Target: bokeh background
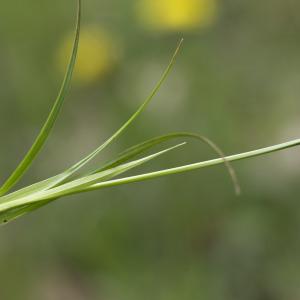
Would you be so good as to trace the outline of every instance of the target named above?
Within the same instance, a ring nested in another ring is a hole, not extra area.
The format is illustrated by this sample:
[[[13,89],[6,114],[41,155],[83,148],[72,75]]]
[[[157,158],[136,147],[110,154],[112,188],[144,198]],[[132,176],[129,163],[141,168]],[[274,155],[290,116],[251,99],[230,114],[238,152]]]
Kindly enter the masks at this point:
[[[300,153],[298,148],[234,164],[242,186],[242,196],[236,197],[225,169],[221,166],[157,180],[99,191],[62,200],[0,228],[0,299],[32,300],[89,299],[118,300],[153,299],[162,300],[193,299],[294,300],[300,298],[300,208],[299,197]],[[84,0],[83,5],[83,23],[81,45],[76,73],[62,113],[49,142],[21,184],[26,184],[56,174],[91,151],[120,126],[148,94],[161,74],[180,38],[185,37],[184,45],[173,72],[152,104],[128,131],[95,162],[97,166],[128,146],[160,134],[181,130],[198,132],[211,138],[228,154],[249,150],[299,137],[300,51],[300,2],[296,0],[98,0]],[[1,2],[0,15],[0,137],[0,178],[3,182],[33,141],[55,98],[62,79],[74,28],[76,0],[17,0]],[[216,157],[207,146],[191,142],[187,146],[136,171],[141,172]]]

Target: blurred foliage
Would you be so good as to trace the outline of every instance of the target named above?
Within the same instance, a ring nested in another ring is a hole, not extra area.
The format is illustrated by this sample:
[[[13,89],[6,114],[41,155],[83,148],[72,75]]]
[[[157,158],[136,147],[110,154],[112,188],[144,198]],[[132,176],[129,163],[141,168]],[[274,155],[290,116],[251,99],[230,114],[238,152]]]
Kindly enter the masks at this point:
[[[94,26],[84,27],[81,31],[81,36],[80,45],[74,79],[77,84],[89,84],[99,80],[107,75],[107,74],[114,66],[116,58],[120,54],[117,54],[117,48],[111,40],[107,33],[101,31],[98,25]],[[71,34],[62,42],[61,49],[58,49],[58,66],[64,74],[72,48],[74,38],[73,34]]]
[[[298,254],[300,250],[299,149],[293,149],[286,152],[235,164],[242,185],[243,196],[235,197],[225,170],[220,167],[70,198],[56,203],[0,229],[0,298],[17,300],[98,299],[116,300],[137,299],[252,299],[296,299],[300,297],[300,272]],[[116,152],[134,143],[165,132],[179,130],[196,131],[209,137],[219,144],[227,154],[235,153],[299,137],[300,49],[300,20],[298,16],[300,2],[295,0],[214,1],[215,9],[208,23],[203,10],[208,1],[161,1],[141,14],[141,7],[148,7],[146,0],[127,1],[123,0],[84,1],[84,28],[93,28],[82,41],[82,52],[76,76],[62,115],[50,140],[31,172],[31,182],[60,171],[94,148],[126,119],[151,89],[167,62],[179,38],[185,37],[184,48],[173,73],[155,101],[133,128],[109,151]],[[2,3],[0,14],[1,115],[0,120],[1,147],[0,166],[0,179],[4,180],[30,145],[56,95],[62,76],[58,52],[74,27],[75,1],[15,0]],[[191,143],[188,152],[177,152],[156,164],[156,168],[213,157],[209,149]],[[106,150],[104,160],[110,158],[110,152]],[[108,55],[113,55],[107,69]],[[117,51],[107,49],[113,44]],[[195,4],[195,10],[185,6]]]
[[[216,12],[216,4],[214,0],[165,0],[159,1],[143,0],[138,3],[138,10],[137,12],[140,17],[141,23],[154,29],[170,31],[187,30],[197,28],[211,24],[215,18]]]

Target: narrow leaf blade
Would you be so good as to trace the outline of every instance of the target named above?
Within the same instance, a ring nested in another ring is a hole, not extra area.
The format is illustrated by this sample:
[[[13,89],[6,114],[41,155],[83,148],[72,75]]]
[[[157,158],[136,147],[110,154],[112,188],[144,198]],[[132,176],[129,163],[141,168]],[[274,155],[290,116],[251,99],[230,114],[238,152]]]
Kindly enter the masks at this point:
[[[64,102],[66,94],[70,85],[75,64],[78,50],[80,30],[81,14],[81,0],[78,0],[78,9],[76,29],[75,37],[74,41],[73,48],[70,60],[62,85],[57,98],[41,130],[33,144],[23,159],[17,167],[5,182],[0,189],[0,196],[5,194],[10,191],[13,186],[18,182],[28,169],[31,165],[41,150],[47,139],[55,123]]]

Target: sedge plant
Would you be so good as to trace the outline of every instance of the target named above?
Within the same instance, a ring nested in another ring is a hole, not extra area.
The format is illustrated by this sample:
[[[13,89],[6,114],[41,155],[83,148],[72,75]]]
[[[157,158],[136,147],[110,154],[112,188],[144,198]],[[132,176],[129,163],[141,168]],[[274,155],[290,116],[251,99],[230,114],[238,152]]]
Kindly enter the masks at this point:
[[[149,180],[169,175],[191,171],[220,164],[225,164],[233,183],[236,193],[240,194],[240,189],[236,175],[232,167],[231,162],[266,154],[299,145],[300,139],[264,148],[230,156],[225,156],[221,149],[206,137],[197,134],[185,132],[176,132],[156,137],[131,147],[118,155],[118,156],[102,166],[80,176],[78,171],[94,159],[98,154],[118,138],[135,120],[145,109],[157,93],[169,74],[182,44],[181,40],[162,76],[150,94],[137,110],[115,133],[90,154],[59,174],[12,192],[15,186],[25,174],[42,149],[54,126],[63,105],[72,78],[78,50],[81,19],[81,0],[78,0],[78,9],[75,36],[71,55],[60,91],[46,120],[34,142],[25,156],[12,173],[0,188],[0,223],[4,224],[61,198],[74,194],[82,193],[125,184]],[[218,154],[219,158],[146,173],[132,176],[119,176],[126,172],[184,145],[185,142],[181,143],[141,158],[136,158],[153,147],[168,141],[181,138],[180,139],[192,138],[203,142],[209,146]]]

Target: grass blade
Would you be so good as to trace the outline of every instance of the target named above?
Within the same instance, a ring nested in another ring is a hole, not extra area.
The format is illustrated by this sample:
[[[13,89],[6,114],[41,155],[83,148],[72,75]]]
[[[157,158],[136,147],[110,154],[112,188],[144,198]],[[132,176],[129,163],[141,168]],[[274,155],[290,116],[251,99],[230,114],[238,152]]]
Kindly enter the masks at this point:
[[[5,182],[0,189],[0,196],[6,194],[21,178],[25,173],[41,150],[47,139],[55,123],[60,111],[64,101],[68,88],[69,88],[73,72],[76,60],[78,48],[80,31],[81,13],[81,0],[78,0],[78,9],[76,31],[72,52],[69,64],[67,68],[66,74],[57,98],[52,108],[48,117],[35,141],[21,162]]]

